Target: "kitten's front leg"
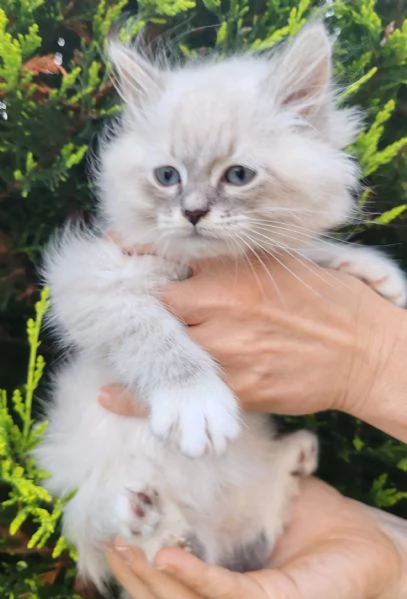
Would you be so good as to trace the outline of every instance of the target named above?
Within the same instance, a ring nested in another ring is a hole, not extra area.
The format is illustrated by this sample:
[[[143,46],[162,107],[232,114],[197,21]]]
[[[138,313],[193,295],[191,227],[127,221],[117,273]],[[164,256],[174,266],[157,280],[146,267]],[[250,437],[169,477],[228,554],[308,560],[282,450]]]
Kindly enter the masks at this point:
[[[151,408],[150,422],[152,432],[161,439],[171,439],[179,444],[184,454],[193,457],[198,457],[208,450],[220,454],[226,449],[227,443],[235,438],[240,432],[237,402],[229,389],[215,373],[207,373],[193,379],[186,383],[170,387],[166,386],[153,391],[148,398]]]
[[[396,305],[402,307],[407,306],[407,280],[405,275],[395,262],[384,254],[374,249],[368,247],[355,245],[347,245],[339,243],[326,243],[322,242],[315,248],[306,252],[307,257],[320,265],[348,273],[362,280],[378,293]]]
[[[51,289],[51,320],[62,332],[64,338],[76,344],[86,354],[107,367],[119,383],[133,388],[138,398],[149,406],[151,428],[154,434],[164,439],[173,439],[187,456],[196,457],[211,449],[218,453],[225,449],[228,442],[239,434],[239,408],[234,395],[221,379],[213,359],[187,335],[185,327],[151,294],[156,286],[168,282],[167,268],[163,261],[153,256],[126,256],[111,241],[68,233],[59,246],[48,252],[46,263],[47,281]]]

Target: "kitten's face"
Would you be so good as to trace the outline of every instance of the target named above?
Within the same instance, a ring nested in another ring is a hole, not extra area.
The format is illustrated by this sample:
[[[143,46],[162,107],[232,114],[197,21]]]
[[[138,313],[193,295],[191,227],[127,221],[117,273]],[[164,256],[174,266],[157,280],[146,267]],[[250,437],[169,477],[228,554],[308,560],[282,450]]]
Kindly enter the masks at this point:
[[[122,90],[128,106],[121,131],[102,153],[102,167],[99,181],[104,208],[110,223],[127,243],[154,243],[170,253],[192,257],[234,254],[253,248],[270,250],[302,248],[318,234],[343,222],[351,209],[350,189],[355,185],[356,168],[339,149],[346,139],[346,116],[332,107],[328,91],[330,64],[329,45],[320,27],[306,31],[286,52],[273,58],[237,57],[221,62],[187,66],[181,69],[160,72],[121,49],[115,61],[127,74],[120,73],[128,86]],[[308,50],[308,59],[304,62],[305,45]]]

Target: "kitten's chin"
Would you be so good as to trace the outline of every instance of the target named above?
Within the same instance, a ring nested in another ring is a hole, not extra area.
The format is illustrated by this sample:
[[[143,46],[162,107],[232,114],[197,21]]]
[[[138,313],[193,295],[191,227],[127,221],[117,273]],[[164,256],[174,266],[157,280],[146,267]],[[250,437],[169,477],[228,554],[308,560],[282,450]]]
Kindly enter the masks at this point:
[[[235,244],[228,240],[203,233],[187,231],[171,231],[159,229],[158,227],[151,227],[147,235],[144,227],[120,223],[123,226],[110,227],[116,231],[120,231],[119,237],[123,245],[130,247],[140,245],[145,245],[154,247],[160,255],[176,259],[179,261],[188,261],[196,259],[209,258],[214,258],[224,256],[237,257],[242,255],[243,251]]]
[[[233,247],[221,239],[209,238],[199,235],[191,235],[191,236],[179,238],[176,237],[163,240],[158,240],[155,244],[159,252],[164,254],[168,257],[184,260],[190,260],[206,258],[215,258],[223,256],[237,257],[243,253],[238,247]]]

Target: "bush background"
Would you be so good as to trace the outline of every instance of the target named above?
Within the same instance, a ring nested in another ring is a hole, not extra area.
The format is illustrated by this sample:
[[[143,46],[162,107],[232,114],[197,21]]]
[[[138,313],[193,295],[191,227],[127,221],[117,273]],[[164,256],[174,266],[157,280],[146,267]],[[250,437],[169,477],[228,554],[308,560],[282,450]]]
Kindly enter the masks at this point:
[[[123,15],[138,16],[131,28],[133,34],[143,25],[152,45],[162,36],[169,35],[182,54],[198,54],[216,46],[222,53],[238,48],[264,49],[297,32],[310,16],[322,17],[336,38],[336,79],[343,89],[343,102],[363,107],[367,126],[352,149],[363,166],[365,222],[345,232],[349,239],[387,248],[407,268],[406,222],[407,180],[407,25],[404,0],[291,1],[285,0],[141,0],[138,4],[131,0],[0,0],[0,386],[6,390],[0,397],[0,452],[2,479],[0,483],[0,595],[5,598],[74,597],[72,560],[58,536],[58,520],[61,508],[41,491],[42,475],[27,456],[27,451],[42,433],[35,428],[36,399],[44,395],[41,386],[36,387],[44,365],[36,356],[38,328],[32,323],[27,340],[26,322],[33,314],[39,295],[36,273],[43,246],[54,228],[68,219],[87,218],[92,213],[93,191],[87,180],[87,153],[96,147],[95,137],[103,121],[119,109],[103,60],[103,44],[108,30]],[[407,517],[407,447],[362,423],[341,414],[330,413],[304,419],[306,425],[316,429],[322,441],[322,460],[319,475],[348,495]],[[52,344],[43,336],[41,351],[47,363],[53,358]],[[296,426],[305,424],[290,418],[285,424]],[[57,541],[60,547],[51,555]],[[29,357],[31,370],[26,374]]]

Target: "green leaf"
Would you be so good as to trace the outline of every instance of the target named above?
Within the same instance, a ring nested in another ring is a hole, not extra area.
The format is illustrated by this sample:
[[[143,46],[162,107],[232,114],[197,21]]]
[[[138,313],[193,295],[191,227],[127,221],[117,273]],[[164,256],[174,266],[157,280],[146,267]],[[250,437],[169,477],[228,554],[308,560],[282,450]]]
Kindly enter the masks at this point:
[[[383,213],[377,217],[369,221],[369,223],[374,224],[386,225],[397,219],[400,215],[404,213],[407,208],[407,204],[402,204],[391,209]]]
[[[365,444],[361,438],[357,436],[353,438],[353,444],[356,450],[359,451],[364,448]]]
[[[15,517],[10,524],[9,529],[11,535],[15,535],[21,527],[23,523],[24,523],[28,516],[28,512],[24,510],[21,510]]]
[[[382,508],[386,508],[394,506],[398,504],[402,500],[407,498],[407,492],[402,491],[398,491],[396,488],[387,486],[388,478],[388,474],[381,474],[374,482],[372,488],[372,493],[374,500],[376,506]]]
[[[368,72],[346,88],[344,92],[339,96],[339,101],[341,102],[347,99],[361,89],[362,86],[368,81],[377,73],[378,69],[377,67],[372,67]]]
[[[405,472],[407,472],[407,457],[405,458],[404,458],[398,462],[397,467],[401,470]]]
[[[226,39],[227,34],[228,30],[228,25],[226,21],[223,21],[217,31],[216,40],[216,45],[218,46],[222,46]]]

